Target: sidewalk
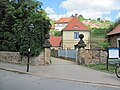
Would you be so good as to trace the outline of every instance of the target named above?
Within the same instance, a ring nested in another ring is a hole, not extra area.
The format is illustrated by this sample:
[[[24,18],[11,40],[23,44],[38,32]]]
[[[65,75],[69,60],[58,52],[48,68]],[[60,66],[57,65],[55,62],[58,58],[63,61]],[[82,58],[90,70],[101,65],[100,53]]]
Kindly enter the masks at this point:
[[[20,72],[28,74],[41,76],[46,77],[54,78],[57,79],[68,80],[77,82],[90,83],[94,84],[103,85],[116,86],[120,88],[120,79],[115,76],[115,74],[111,74],[99,71],[98,71],[84,67],[76,64],[76,63],[60,59],[56,58],[53,58],[52,56],[51,61],[52,59],[52,64],[47,66],[30,66],[30,70],[29,73],[26,73],[26,65],[21,65],[5,63],[0,63],[0,69],[5,69],[7,70]]]

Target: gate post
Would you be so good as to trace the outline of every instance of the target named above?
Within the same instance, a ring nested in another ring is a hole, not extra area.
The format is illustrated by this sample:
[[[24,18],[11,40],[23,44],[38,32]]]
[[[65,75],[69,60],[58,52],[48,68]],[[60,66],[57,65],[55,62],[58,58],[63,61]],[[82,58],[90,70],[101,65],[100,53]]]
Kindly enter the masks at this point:
[[[50,47],[52,46],[49,41],[48,38],[49,40],[50,36],[51,35],[47,34],[45,36],[45,43],[43,45],[44,49],[45,47],[44,56],[44,64],[47,65],[45,64],[50,64],[51,60],[51,51]]]
[[[84,35],[82,34],[79,35],[80,40],[77,45],[78,49],[77,62],[79,65],[85,64],[85,51],[84,47],[86,47],[86,45],[82,39],[84,38]]]

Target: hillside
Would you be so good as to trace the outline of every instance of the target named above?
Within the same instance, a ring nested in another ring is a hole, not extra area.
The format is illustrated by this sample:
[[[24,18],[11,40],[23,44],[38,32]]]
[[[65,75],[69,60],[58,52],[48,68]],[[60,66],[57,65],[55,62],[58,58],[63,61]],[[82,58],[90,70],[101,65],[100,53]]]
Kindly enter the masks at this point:
[[[91,29],[92,28],[108,28],[110,24],[113,24],[113,22],[103,19],[99,18],[96,19],[98,20],[89,19],[85,19],[82,15],[78,15],[80,16],[77,16],[79,20]]]
[[[114,23],[109,21],[104,21],[92,20],[83,20],[82,23],[83,23],[89,27],[92,28],[108,28],[110,24]]]
[[[91,29],[92,28],[108,28],[110,24],[113,24],[113,22],[106,20],[98,18],[97,20],[89,19],[84,18],[82,15],[77,16],[78,19],[87,26]],[[55,21],[51,19],[50,21],[52,26],[53,26],[56,21]]]

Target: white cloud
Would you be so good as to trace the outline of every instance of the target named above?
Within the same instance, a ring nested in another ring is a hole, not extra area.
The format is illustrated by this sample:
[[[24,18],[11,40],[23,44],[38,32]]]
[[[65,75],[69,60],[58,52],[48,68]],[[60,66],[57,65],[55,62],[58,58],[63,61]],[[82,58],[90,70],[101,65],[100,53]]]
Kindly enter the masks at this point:
[[[72,15],[73,13],[73,15],[77,13],[77,14],[82,15],[86,18],[90,18],[94,19],[99,18],[103,18],[108,20],[112,20],[112,16],[110,17],[103,17],[105,14],[105,16],[110,14],[112,10],[120,10],[120,4],[119,6],[120,0],[63,0],[60,5],[60,7],[67,10],[68,11],[64,14],[59,14],[59,15],[55,13],[54,9],[49,7],[48,6],[45,10],[48,14],[48,16],[52,19],[57,20],[62,17],[68,17]],[[118,16],[115,17],[120,17],[120,13],[119,12]]]
[[[94,18],[94,19],[99,17],[103,17],[103,15],[107,15],[111,13],[112,10],[116,10],[120,9],[120,4],[119,6],[120,0],[65,0],[60,4],[60,8],[61,7],[67,10],[66,16],[67,15],[71,15],[76,13],[78,14],[82,14],[84,17],[89,18]]]
[[[62,17],[66,17],[66,15],[60,14],[61,15],[54,14],[50,14],[52,15],[48,15],[50,19],[57,20],[61,18]]]
[[[44,10],[49,14],[53,14],[54,13],[54,9],[49,7],[48,7]]]
[[[95,19],[99,17],[100,18],[101,18],[103,14],[109,14],[111,12],[107,12],[97,11],[93,9],[87,9],[85,10],[80,11],[74,10],[76,11],[71,11],[67,12],[67,16],[71,15],[76,13],[80,15],[82,14],[85,18],[90,18]]]
[[[120,11],[117,16],[117,18],[120,18]]]
[[[75,10],[82,10],[90,8],[92,9],[99,10],[104,10],[107,11],[105,10],[119,9],[120,7],[119,5],[120,1],[118,0],[86,0],[88,1],[84,0],[66,0],[62,2],[60,6],[68,10],[68,11]]]
[[[62,17],[66,17],[66,15],[60,14],[59,15],[55,13],[54,9],[49,7],[48,7],[46,8],[45,9],[45,10],[47,13],[50,19],[57,20],[61,18]]]
[[[105,20],[107,20],[111,21],[113,19],[110,17],[104,17]]]

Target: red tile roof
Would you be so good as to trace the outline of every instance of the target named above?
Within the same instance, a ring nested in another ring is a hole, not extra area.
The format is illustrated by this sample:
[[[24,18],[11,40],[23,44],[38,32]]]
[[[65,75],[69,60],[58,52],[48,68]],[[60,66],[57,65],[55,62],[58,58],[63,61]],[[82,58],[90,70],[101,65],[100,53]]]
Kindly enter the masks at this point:
[[[63,37],[60,36],[50,36],[50,40],[49,38],[51,45],[52,43],[52,47],[59,47],[61,42],[61,38]]]
[[[72,17],[70,18],[66,17],[68,18],[61,18],[55,23],[69,23],[67,22],[71,21]]]
[[[112,31],[107,34],[107,35],[111,35],[118,34],[120,33],[120,23],[119,25],[112,30]]]
[[[86,26],[75,17],[74,16],[68,24],[63,30],[89,30]]]

